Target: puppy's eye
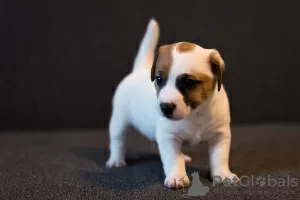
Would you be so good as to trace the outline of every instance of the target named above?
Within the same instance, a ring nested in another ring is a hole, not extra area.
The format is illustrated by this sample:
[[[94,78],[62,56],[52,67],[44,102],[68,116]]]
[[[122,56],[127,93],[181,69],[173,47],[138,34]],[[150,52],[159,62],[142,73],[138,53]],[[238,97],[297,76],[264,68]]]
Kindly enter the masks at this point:
[[[186,85],[191,86],[195,85],[197,82],[194,80],[190,78],[186,78],[184,81]]]
[[[193,88],[202,83],[202,81],[198,80],[196,80],[190,77],[187,77],[183,79],[184,84],[186,88]]]
[[[163,78],[164,77],[158,76],[155,77],[156,82],[159,87],[163,86],[165,81]]]

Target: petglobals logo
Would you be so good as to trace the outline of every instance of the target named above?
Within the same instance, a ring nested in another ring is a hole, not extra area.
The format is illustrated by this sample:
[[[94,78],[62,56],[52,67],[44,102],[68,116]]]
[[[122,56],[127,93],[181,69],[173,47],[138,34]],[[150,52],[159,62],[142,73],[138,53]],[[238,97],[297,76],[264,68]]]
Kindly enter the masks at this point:
[[[223,181],[222,178],[218,176],[213,177],[213,182],[212,186],[214,187],[218,185],[228,187],[249,187],[253,186],[264,187],[297,187],[298,185],[299,179],[288,175],[284,178],[280,177],[272,177],[269,175],[265,177],[263,176],[258,176],[256,177],[252,175],[248,175],[250,176],[244,176],[238,177],[240,178],[235,177],[232,179],[225,178]],[[202,184],[199,174],[196,170],[185,175],[185,176],[179,179],[179,181],[183,181],[183,178],[190,175],[192,176],[191,184],[190,187],[186,188],[182,188],[183,193],[185,193],[181,196],[185,198],[195,197],[199,197],[204,196],[208,193],[209,193],[211,188]]]
[[[269,174],[267,177],[261,176],[256,177],[252,175],[250,176],[243,176],[239,177],[239,181],[238,182],[236,178],[232,180],[227,178],[222,181],[222,178],[217,176],[216,175],[213,179],[213,186],[219,185],[221,184],[228,187],[234,187],[238,186],[247,187],[251,186],[270,187],[297,187],[298,185],[298,179],[294,177],[294,178],[288,175],[284,178],[272,177]]]

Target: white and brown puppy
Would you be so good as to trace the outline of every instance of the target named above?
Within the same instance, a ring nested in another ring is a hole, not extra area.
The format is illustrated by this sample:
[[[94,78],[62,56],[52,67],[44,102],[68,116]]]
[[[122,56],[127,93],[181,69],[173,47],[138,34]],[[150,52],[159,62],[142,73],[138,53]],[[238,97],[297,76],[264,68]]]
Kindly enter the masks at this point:
[[[205,49],[197,45],[186,42],[181,42],[160,47],[155,58],[155,51],[159,36],[159,26],[153,18],[149,23],[135,60],[133,70],[118,86],[113,99],[113,109],[109,127],[110,135],[110,157],[106,164],[109,167],[118,167],[125,166],[125,137],[126,129],[132,126],[149,139],[157,142],[166,178],[164,183],[166,187],[175,188],[189,185],[189,180],[186,174],[185,162],[191,161],[191,157],[184,155],[181,151],[182,144],[185,140],[192,145],[204,140],[209,142],[210,167],[212,176],[233,179],[236,175],[231,172],[228,165],[231,139],[230,118],[230,113],[227,95],[222,84],[222,77],[224,70],[224,63],[218,51],[211,49]],[[178,180],[185,176],[184,180]]]

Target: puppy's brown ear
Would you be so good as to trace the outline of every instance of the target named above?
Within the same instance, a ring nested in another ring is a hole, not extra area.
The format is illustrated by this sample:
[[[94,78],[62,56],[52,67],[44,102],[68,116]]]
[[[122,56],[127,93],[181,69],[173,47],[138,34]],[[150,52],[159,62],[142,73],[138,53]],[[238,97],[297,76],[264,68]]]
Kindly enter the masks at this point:
[[[151,68],[151,81],[153,82],[155,78],[155,73],[157,60],[159,55],[159,49],[158,49],[155,54],[154,60]]]
[[[217,77],[218,91],[220,91],[222,83],[223,75],[225,71],[225,64],[220,54],[217,50],[213,49],[209,56],[209,60],[213,74]]]

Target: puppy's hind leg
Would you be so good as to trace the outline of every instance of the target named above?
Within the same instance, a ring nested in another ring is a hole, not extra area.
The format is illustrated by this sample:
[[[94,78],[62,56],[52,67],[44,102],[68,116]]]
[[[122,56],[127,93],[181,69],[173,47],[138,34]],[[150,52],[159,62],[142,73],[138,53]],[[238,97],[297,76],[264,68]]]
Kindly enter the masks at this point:
[[[106,166],[110,168],[115,167],[121,167],[126,166],[125,158],[126,150],[125,144],[126,140],[126,134],[128,127],[129,127],[127,122],[126,117],[121,114],[123,112],[118,112],[118,113],[114,110],[111,118],[109,126],[110,142],[110,156],[108,161],[106,162]]]

